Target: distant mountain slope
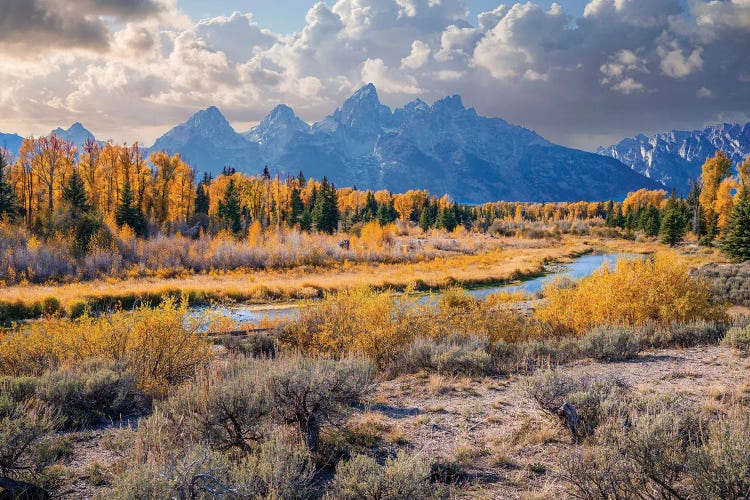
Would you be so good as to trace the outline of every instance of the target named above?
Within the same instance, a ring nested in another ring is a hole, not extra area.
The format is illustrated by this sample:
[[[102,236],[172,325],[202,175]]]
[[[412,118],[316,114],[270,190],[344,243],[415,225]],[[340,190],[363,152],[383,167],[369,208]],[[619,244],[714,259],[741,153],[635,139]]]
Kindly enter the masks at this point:
[[[393,111],[380,103],[374,85],[367,85],[358,91],[331,115],[307,130],[300,126],[281,148],[271,135],[256,136],[265,154],[264,161],[278,171],[293,173],[299,170],[316,177],[326,175],[338,184],[395,191],[426,188],[435,193],[447,193],[461,202],[476,203],[501,199],[525,201],[537,201],[622,198],[629,192],[643,187],[656,188],[657,184],[632,171],[619,162],[593,154],[554,145],[534,132],[508,123],[501,119],[480,117],[473,109],[465,109],[459,96],[445,98],[430,106],[419,99]]]
[[[53,134],[64,140],[73,143],[80,151],[87,139],[92,139],[96,140],[93,134],[80,123],[76,122],[67,130],[60,127],[50,132],[49,136]],[[6,134],[0,133],[0,146],[10,151],[16,157],[22,144],[23,138],[16,134]]]
[[[22,137],[16,134],[8,134],[0,133],[0,148],[10,151],[13,156],[16,156],[21,146],[23,139]]]
[[[709,126],[702,130],[686,131],[673,131],[648,137],[642,134],[635,137],[626,139],[612,146],[599,148],[597,153],[617,159],[629,166],[634,170],[666,185],[673,186],[683,193],[689,191],[691,181],[699,178],[702,165],[706,159],[713,156],[720,150],[726,152],[736,165],[740,163],[750,155],[750,123],[743,126],[735,124],[721,124]]]
[[[74,144],[78,148],[79,152],[81,151],[83,146],[87,140],[91,139],[96,140],[93,134],[80,123],[76,121],[69,129],[65,130],[61,128],[58,128],[49,133],[50,135],[54,134],[58,137],[66,141]]]
[[[206,171],[218,175],[226,165],[247,173],[259,174],[267,164],[274,173],[296,175],[300,170],[308,177],[327,177],[339,186],[356,186],[361,189],[388,189],[396,193],[412,189],[426,189],[435,194],[448,194],[459,202],[476,203],[499,200],[532,201],[561,201],[623,199],[628,192],[643,188],[659,188],[660,184],[635,172],[617,160],[553,144],[534,132],[499,119],[479,116],[474,109],[465,108],[459,95],[448,97],[429,105],[418,99],[394,111],[381,103],[375,87],[369,84],[360,89],[328,117],[312,125],[300,120],[289,106],[279,105],[257,126],[242,135],[237,133],[216,106],[202,110],[158,139],[149,151],[163,150],[179,154],[201,174]],[[92,134],[78,123],[67,130],[58,129],[53,132],[80,146]],[[17,150],[20,140],[8,146]]]
[[[240,170],[246,170],[251,169],[255,172],[263,168],[260,157],[258,144],[245,139],[234,130],[220,111],[214,106],[197,113],[188,120],[169,131],[157,140],[149,151],[157,151],[161,150],[173,153],[180,153],[183,159],[201,171],[208,171],[216,174],[221,172],[223,166],[232,166]]]

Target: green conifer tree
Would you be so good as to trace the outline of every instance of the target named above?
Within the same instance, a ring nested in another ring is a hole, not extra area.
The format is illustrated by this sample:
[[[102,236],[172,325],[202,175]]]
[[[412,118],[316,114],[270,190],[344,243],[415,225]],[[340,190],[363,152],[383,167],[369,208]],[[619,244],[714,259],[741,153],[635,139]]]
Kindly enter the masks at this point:
[[[12,186],[7,182],[8,168],[10,163],[4,150],[0,149],[0,219],[7,218],[9,219],[14,217],[17,212],[17,206],[15,197]]]
[[[322,181],[320,190],[317,194],[315,204],[311,213],[313,223],[317,231],[326,232],[331,234],[338,230],[339,216],[337,192],[333,184],[328,181],[325,176]]]
[[[146,225],[145,220],[140,208],[135,202],[134,195],[130,184],[127,180],[123,186],[119,202],[115,211],[115,221],[118,227],[125,225],[129,226],[137,235],[142,236],[145,232]]]
[[[63,185],[62,194],[63,199],[69,206],[74,217],[77,217],[84,213],[88,212],[91,208],[83,179],[75,169]]]
[[[641,222],[641,226],[647,236],[658,236],[660,229],[660,222],[659,211],[656,207],[650,206],[642,211],[640,218]]]
[[[242,213],[239,196],[234,179],[230,179],[225,190],[223,200],[219,201],[218,208],[218,215],[228,226],[231,231],[235,234],[241,233],[242,227]]]
[[[455,212],[452,206],[450,207],[445,207],[439,210],[436,221],[436,227],[442,229],[452,232],[456,228],[458,224],[455,217]]]
[[[307,232],[311,232],[313,226],[313,222],[311,213],[308,209],[304,209],[300,218],[300,229]]]
[[[724,237],[721,242],[721,248],[723,252],[733,260],[740,262],[750,260],[750,186],[743,184],[727,224]]]
[[[288,224],[291,227],[293,227],[299,223],[302,215],[304,211],[304,206],[301,197],[300,190],[294,185],[291,190],[290,197],[290,208]]]
[[[662,237],[662,242],[671,246],[674,246],[683,240],[686,229],[686,225],[680,205],[678,202],[674,189],[662,212],[660,233]]]
[[[208,189],[212,179],[208,173],[205,173],[203,178],[196,188],[195,209],[195,213],[196,215],[200,214],[207,215],[210,207],[210,198]]]
[[[435,223],[431,220],[429,207],[425,207],[421,212],[419,220],[419,226],[423,231],[427,231]]]

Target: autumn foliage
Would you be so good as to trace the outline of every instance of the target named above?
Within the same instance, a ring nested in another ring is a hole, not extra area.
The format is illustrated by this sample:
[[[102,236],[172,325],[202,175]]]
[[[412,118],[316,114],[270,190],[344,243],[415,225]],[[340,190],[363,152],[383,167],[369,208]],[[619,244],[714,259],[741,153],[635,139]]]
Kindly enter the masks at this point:
[[[534,313],[539,320],[548,322],[563,331],[582,335],[592,327],[604,324],[630,326],[637,326],[654,321],[665,324],[674,321],[688,322],[702,319],[709,320],[723,319],[725,307],[713,300],[710,288],[707,284],[690,277],[688,264],[671,252],[663,252],[646,259],[619,260],[614,270],[604,267],[589,277],[582,279],[573,287],[548,287],[545,291],[547,302]]]
[[[189,316],[186,303],[178,303],[168,299],[160,306],[154,309],[142,307],[130,312],[119,311],[109,315],[96,318],[86,315],[76,320],[53,317],[31,324],[27,329],[8,334],[0,339],[0,375],[22,376],[29,375],[41,375],[46,371],[67,364],[78,364],[91,358],[125,363],[137,377],[139,388],[151,394],[160,394],[171,385],[186,380],[192,376],[196,367],[211,358],[211,349],[201,333],[205,320]]]

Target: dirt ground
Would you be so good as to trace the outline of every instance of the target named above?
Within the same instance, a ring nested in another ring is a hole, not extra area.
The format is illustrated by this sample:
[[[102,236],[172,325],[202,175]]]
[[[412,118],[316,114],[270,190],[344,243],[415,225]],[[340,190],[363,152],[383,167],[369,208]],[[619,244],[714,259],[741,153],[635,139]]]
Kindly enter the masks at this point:
[[[407,444],[402,444],[433,458],[461,463],[469,473],[464,485],[453,492],[459,498],[565,498],[565,487],[555,478],[561,452],[572,446],[569,437],[558,421],[546,416],[524,392],[521,378],[448,379],[435,375],[407,377],[381,384],[370,413],[362,418],[378,420],[380,426]],[[688,349],[646,352],[633,361],[608,364],[583,360],[560,369],[574,375],[615,375],[641,394],[674,392],[689,401],[709,407],[733,395],[750,402],[750,360],[727,348],[711,346]]]
[[[448,378],[437,375],[418,374],[381,382],[362,412],[355,417],[352,426],[374,435],[375,446],[382,452],[392,453],[402,449],[425,454],[432,460],[460,464],[461,472],[447,493],[454,498],[492,498],[503,499],[566,498],[565,486],[558,480],[556,471],[565,452],[572,446],[569,437],[559,423],[539,410],[523,391],[523,377]],[[574,375],[614,375],[642,394],[674,392],[690,401],[708,408],[732,397],[750,401],[750,359],[726,347],[711,346],[687,349],[646,352],[630,362],[604,363],[585,360],[559,368]],[[72,453],[59,467],[61,486],[56,495],[62,498],[89,498],[106,485],[113,469],[122,466],[132,435],[129,425],[120,423],[100,430],[66,434],[73,446]]]

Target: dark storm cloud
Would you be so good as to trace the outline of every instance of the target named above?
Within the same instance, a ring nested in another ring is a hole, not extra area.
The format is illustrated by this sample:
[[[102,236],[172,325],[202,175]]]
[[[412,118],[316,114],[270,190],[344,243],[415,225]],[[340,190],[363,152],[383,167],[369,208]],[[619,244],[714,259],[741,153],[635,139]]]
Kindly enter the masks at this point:
[[[700,127],[714,121],[750,121],[750,0],[590,0],[581,16],[573,16],[558,5],[543,7],[533,1],[502,5],[473,19],[467,18],[465,0],[331,0],[314,4],[306,14],[306,24],[299,33],[274,34],[248,14],[233,14],[193,23],[180,17],[173,0],[6,0],[0,15],[0,64],[7,53],[9,74],[0,90],[0,106],[19,110],[5,119],[11,125],[27,119],[26,108],[48,102],[59,112],[127,117],[120,124],[128,131],[144,127],[133,115],[159,116],[165,129],[199,109],[214,105],[247,123],[258,121],[279,102],[289,104],[307,121],[319,120],[365,83],[374,82],[385,104],[397,107],[417,97],[430,101],[458,93],[482,115],[498,117],[534,129],[556,143],[591,149],[639,133]],[[13,47],[45,50],[45,46],[106,48],[110,43],[112,50],[99,56],[81,55],[56,70],[51,63],[49,72],[20,70],[14,74]],[[168,16],[158,12],[162,1],[171,10]],[[128,24],[110,23],[110,16]]]
[[[110,39],[110,28],[101,16],[110,16],[120,20],[138,19],[158,13],[164,7],[160,3],[150,0],[4,0],[0,10],[0,48],[42,50],[49,47],[66,48],[76,47],[100,51],[108,47]]]

